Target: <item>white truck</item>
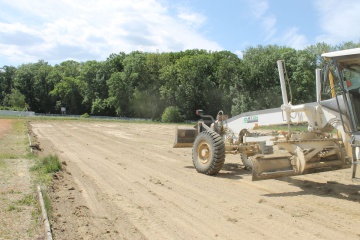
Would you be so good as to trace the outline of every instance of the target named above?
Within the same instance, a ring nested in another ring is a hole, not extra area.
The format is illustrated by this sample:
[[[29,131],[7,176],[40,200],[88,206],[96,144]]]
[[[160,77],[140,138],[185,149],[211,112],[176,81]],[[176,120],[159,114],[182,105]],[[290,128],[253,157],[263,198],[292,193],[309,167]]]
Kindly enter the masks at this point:
[[[326,53],[322,55],[326,60],[325,69],[316,69],[316,102],[297,105],[292,105],[289,101],[284,76],[283,61],[277,61],[279,73],[283,104],[278,108],[244,113],[229,119],[220,111],[215,119],[207,115],[203,115],[202,109],[196,112],[203,118],[211,119],[212,124],[205,124],[204,119],[200,120],[194,128],[177,128],[174,147],[192,147],[193,163],[196,170],[201,173],[211,175],[218,173],[224,165],[226,154],[239,154],[244,166],[252,171],[252,180],[260,180],[288,176],[353,167],[352,180],[360,180],[356,176],[356,166],[360,164],[360,48]],[[321,80],[327,80],[329,74],[335,75],[336,84],[332,87],[337,90],[338,94],[332,98],[324,101],[321,100]],[[261,126],[280,125],[287,125],[287,131],[278,132],[274,131],[266,133],[255,130]],[[301,132],[292,130],[294,125],[299,123],[307,125],[307,130]]]

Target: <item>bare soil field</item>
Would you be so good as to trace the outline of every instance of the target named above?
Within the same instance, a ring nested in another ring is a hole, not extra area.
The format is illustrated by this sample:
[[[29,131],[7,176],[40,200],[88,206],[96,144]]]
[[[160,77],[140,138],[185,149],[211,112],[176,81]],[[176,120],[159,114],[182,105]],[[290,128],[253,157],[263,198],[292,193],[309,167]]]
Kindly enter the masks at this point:
[[[51,195],[54,210],[51,222],[54,239],[254,239],[360,239],[360,186],[350,182],[350,169],[286,178],[256,182],[251,182],[251,173],[243,169],[238,156],[227,156],[225,165],[218,175],[212,177],[197,173],[192,164],[191,149],[172,149],[176,125],[88,121],[32,121],[31,126],[43,152],[57,154],[65,166],[65,171],[54,176],[55,180]]]
[[[4,137],[11,129],[12,123],[16,120],[12,119],[0,119],[0,138]]]

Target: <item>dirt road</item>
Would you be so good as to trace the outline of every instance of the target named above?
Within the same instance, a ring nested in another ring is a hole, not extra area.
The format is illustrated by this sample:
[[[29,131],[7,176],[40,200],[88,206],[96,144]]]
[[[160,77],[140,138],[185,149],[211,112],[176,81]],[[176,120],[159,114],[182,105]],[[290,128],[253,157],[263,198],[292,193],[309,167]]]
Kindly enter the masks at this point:
[[[56,239],[243,239],[360,239],[360,185],[353,184],[350,180],[350,169],[282,179],[252,182],[250,172],[243,170],[238,156],[228,156],[222,171],[214,177],[198,174],[192,165],[191,149],[173,149],[174,125],[124,123],[110,122],[50,121],[47,122],[31,122],[33,132],[37,135],[41,148],[48,152],[56,153],[66,165],[66,173],[55,175],[56,181],[53,191],[54,210],[53,231]]]

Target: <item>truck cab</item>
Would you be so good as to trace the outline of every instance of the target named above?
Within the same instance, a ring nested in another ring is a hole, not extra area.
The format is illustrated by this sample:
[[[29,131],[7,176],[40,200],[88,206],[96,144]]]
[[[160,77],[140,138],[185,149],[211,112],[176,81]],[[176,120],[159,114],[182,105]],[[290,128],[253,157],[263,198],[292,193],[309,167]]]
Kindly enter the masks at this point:
[[[352,152],[348,154],[352,156],[352,161],[353,169],[352,178],[355,182],[360,180],[356,176],[356,169],[360,162],[360,48],[345,50],[321,54],[332,66],[332,67],[327,68],[326,77],[328,72],[333,72],[333,75],[337,78],[339,91],[342,93],[343,102],[349,119],[349,127],[347,132],[350,136],[351,141],[350,141]],[[342,118],[342,122],[345,129],[345,124]]]

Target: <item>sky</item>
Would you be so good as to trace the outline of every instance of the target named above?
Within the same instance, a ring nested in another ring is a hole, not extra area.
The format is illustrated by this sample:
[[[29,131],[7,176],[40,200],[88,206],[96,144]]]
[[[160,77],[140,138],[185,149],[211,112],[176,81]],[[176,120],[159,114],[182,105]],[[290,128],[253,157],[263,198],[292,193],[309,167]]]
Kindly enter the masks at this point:
[[[83,62],[90,60],[104,61],[110,54],[122,52],[129,53],[136,50],[147,52],[175,52],[191,49],[205,49],[211,51],[229,50],[241,57],[246,48],[272,44],[300,49],[321,42],[334,45],[349,41],[360,42],[360,0],[354,0],[165,0],[18,0],[0,0],[0,66],[17,66],[42,60],[52,65],[68,60]]]

